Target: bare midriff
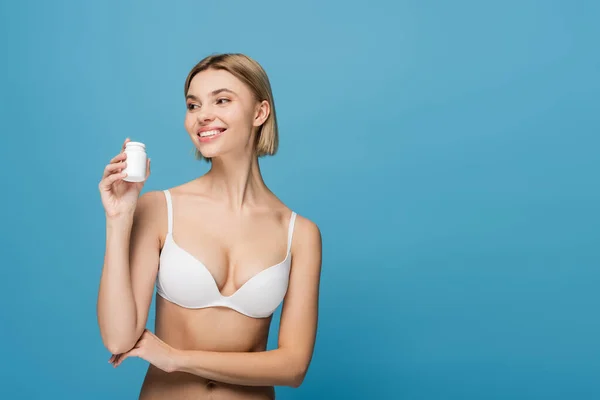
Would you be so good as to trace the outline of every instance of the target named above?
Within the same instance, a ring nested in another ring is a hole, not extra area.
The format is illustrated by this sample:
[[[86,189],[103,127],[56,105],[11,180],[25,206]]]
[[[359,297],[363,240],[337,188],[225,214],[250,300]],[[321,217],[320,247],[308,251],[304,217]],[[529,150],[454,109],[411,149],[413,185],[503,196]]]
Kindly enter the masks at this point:
[[[200,309],[187,309],[174,304],[157,295],[156,304],[155,334],[168,345],[181,350],[196,350],[226,352],[256,352],[266,350],[271,318],[251,318],[227,308],[215,307]],[[168,373],[150,365],[147,371],[140,393],[140,400],[170,399],[187,400],[219,399],[242,400],[275,399],[274,386],[243,386],[214,381],[194,374],[183,372],[174,372]]]

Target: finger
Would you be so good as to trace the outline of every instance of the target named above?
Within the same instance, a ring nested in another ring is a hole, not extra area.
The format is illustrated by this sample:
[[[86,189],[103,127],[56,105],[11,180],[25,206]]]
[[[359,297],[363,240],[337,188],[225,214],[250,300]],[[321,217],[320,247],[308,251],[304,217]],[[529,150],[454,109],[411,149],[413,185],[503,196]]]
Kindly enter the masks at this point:
[[[112,354],[108,361],[110,363],[112,363],[116,357],[117,356],[113,354],[113,356]]]
[[[121,151],[121,152],[125,152],[124,151],[126,147],[126,144],[131,140],[128,138],[126,138],[122,146]]]
[[[127,176],[127,173],[123,172],[118,172],[120,173],[114,173],[103,179],[101,181],[99,185],[100,190],[109,190],[113,183],[114,183],[121,180]]]
[[[123,361],[125,357],[126,359],[126,354],[119,354],[118,357],[117,356],[114,362],[113,361],[113,366],[116,367],[121,364],[122,360]]]
[[[116,363],[115,366],[116,367],[120,365],[124,360],[132,356],[138,356],[139,354],[139,350],[137,349],[133,349],[128,352],[123,354]]]
[[[115,357],[112,363],[113,367],[117,367],[118,366],[120,361],[124,355],[125,354],[120,354],[116,356]]]
[[[127,165],[126,161],[121,163],[108,164],[105,168],[103,174],[103,178],[105,178],[113,173],[117,171],[123,170]]]
[[[113,184],[127,176],[127,172],[119,171],[121,172],[116,172],[112,174],[101,180],[100,184],[100,188],[105,190],[110,189]]]
[[[127,153],[122,152],[117,155],[110,160],[110,163],[115,163],[120,162],[126,159],[127,157]]]
[[[150,175],[151,173],[151,160],[152,159],[148,158],[147,163],[147,169],[146,178],[147,180]]]
[[[127,154],[125,153],[121,153],[116,156],[112,158],[107,166],[105,166],[105,170],[104,168],[102,179],[109,175],[107,169],[112,167],[109,167],[113,165],[119,166],[126,162]]]

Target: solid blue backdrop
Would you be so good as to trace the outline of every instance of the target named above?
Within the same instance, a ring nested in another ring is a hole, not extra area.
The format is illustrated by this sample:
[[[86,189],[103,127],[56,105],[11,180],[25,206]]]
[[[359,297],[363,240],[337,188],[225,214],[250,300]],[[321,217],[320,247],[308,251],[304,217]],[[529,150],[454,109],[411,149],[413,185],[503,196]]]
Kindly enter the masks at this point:
[[[103,168],[127,136],[146,143],[154,171],[143,191],[170,188],[206,172],[208,165],[194,160],[191,143],[183,127],[184,110],[183,83],[190,68],[204,56],[218,52],[243,52],[259,61],[271,77],[280,126],[280,152],[261,162],[267,184],[292,209],[316,222],[322,230],[324,247],[319,328],[314,360],[300,389],[276,388],[280,399],[344,398],[451,399],[600,399],[599,241],[598,182],[600,59],[598,49],[600,5],[592,1],[494,1],[287,2],[27,1],[0,4],[2,159],[2,280],[0,317],[3,366],[0,376],[0,398],[135,399],[147,364],[136,358],[113,370],[98,333],[95,306],[104,250],[105,224],[97,187]],[[274,319],[269,348],[276,346],[278,318]]]

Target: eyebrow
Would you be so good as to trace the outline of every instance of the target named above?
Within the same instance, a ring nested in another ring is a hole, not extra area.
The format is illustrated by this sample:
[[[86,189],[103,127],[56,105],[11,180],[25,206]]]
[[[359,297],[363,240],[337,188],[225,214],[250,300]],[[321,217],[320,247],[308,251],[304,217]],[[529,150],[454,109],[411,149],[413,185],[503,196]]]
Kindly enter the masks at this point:
[[[220,88],[222,89],[217,89],[211,92],[211,96],[215,96],[221,93],[225,92],[230,93],[237,96],[237,94],[231,90],[226,88]],[[191,94],[186,95],[186,99],[192,99],[198,101],[199,101],[199,98]]]

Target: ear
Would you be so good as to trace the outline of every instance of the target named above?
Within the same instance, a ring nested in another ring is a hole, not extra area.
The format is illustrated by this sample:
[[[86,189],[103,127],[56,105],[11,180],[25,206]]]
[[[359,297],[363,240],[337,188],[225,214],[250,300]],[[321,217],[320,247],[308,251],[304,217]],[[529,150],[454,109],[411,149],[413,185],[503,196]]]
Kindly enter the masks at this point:
[[[262,125],[266,120],[270,114],[270,106],[268,100],[264,100],[258,104],[257,105],[255,109],[255,115],[253,123],[253,126],[257,127]]]

